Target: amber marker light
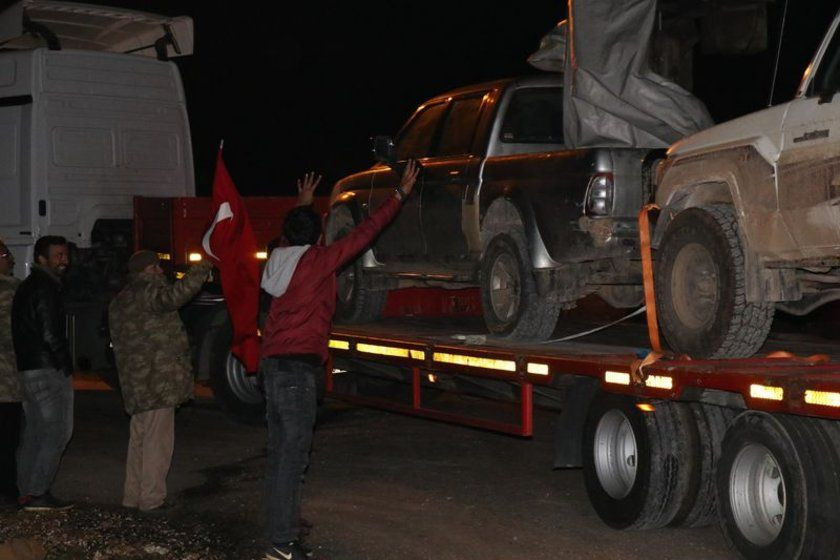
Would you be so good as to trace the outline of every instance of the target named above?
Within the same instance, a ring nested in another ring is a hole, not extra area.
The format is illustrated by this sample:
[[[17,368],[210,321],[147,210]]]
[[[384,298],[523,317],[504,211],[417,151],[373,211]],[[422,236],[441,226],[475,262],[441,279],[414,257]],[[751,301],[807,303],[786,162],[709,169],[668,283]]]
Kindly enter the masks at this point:
[[[611,371],[607,370],[609,371],[605,371],[604,378],[605,382],[607,383],[623,385],[630,385],[630,374],[625,372],[621,372]]]
[[[188,258],[189,262],[198,262],[202,260],[202,256],[200,253],[196,252],[193,252],[189,253]]]
[[[359,352],[379,355],[408,358],[409,357],[409,353],[408,349],[396,347],[376,345],[364,343],[356,343],[356,350]]]
[[[673,387],[673,377],[668,376],[649,375],[645,380],[645,385],[650,388],[653,388],[671,390]]]
[[[840,407],[840,393],[814,390],[805,390],[804,399],[807,404],[831,407]]]
[[[549,368],[547,364],[529,362],[527,365],[527,373],[537,375],[545,376],[549,375]]]
[[[428,381],[432,383],[436,383],[437,381],[437,377],[435,374],[429,373],[427,376]]]
[[[638,403],[637,402],[636,407],[643,412],[648,413],[655,412],[655,406],[649,403]]]
[[[750,384],[750,398],[778,401],[782,401],[784,397],[784,390],[780,387],[769,386],[757,384]]]
[[[260,251],[256,253],[256,258],[259,260],[266,260],[268,257],[268,253],[265,251]]]
[[[471,367],[504,371],[516,372],[516,365],[514,361],[465,355],[436,352],[433,355],[433,361],[438,362]]]

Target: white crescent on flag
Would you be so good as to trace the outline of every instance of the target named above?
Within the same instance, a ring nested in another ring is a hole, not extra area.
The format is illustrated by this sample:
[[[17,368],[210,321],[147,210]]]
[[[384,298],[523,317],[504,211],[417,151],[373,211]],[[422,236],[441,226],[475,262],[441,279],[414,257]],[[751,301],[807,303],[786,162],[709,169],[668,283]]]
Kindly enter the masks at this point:
[[[228,202],[223,202],[219,207],[213,222],[205,234],[202,240],[202,246],[207,254],[217,260],[221,260],[212,252],[210,245],[210,239],[216,225],[222,221],[228,219],[232,219],[234,215]]]

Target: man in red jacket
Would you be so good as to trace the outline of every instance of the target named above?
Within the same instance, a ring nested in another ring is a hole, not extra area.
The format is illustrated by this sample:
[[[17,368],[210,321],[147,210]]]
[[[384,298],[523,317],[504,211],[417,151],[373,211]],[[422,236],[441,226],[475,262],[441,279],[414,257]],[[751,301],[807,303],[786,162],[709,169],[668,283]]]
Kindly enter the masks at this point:
[[[404,199],[410,195],[419,171],[415,162],[409,161],[394,192],[379,208],[347,235],[328,246],[316,245],[321,233],[321,219],[311,206],[314,190],[320,180],[309,174],[299,186],[298,206],[287,215],[282,229],[289,246],[273,250],[264,271],[260,287],[273,297],[263,331],[260,369],[265,389],[269,435],[267,484],[269,549],[264,560],[297,560],[307,558],[308,551],[299,543],[300,498],[304,472],[308,464],[316,411],[316,379],[324,375],[324,364],[328,355],[328,339],[336,303],[336,271],[359,254],[397,214]]]

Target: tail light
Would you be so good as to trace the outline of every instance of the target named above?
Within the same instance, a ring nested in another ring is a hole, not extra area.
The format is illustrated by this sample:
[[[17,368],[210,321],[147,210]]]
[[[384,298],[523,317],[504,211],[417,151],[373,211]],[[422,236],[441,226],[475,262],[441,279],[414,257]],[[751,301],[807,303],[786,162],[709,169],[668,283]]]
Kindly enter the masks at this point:
[[[587,190],[585,204],[585,213],[589,216],[605,216],[610,214],[612,209],[614,185],[612,173],[596,173],[590,180]]]

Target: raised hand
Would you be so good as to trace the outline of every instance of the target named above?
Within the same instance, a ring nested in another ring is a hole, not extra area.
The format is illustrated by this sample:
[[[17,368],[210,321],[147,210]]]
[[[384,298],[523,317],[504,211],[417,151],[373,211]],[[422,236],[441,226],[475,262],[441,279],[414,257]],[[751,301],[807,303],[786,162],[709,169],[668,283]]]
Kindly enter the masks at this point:
[[[404,197],[408,197],[413,189],[421,169],[415,160],[409,160],[405,167],[399,184],[397,188],[401,191]]]
[[[303,179],[297,180],[298,197],[297,202],[297,206],[304,206],[313,204],[314,192],[322,179],[322,175],[315,176],[315,172],[311,172],[304,175]]]

